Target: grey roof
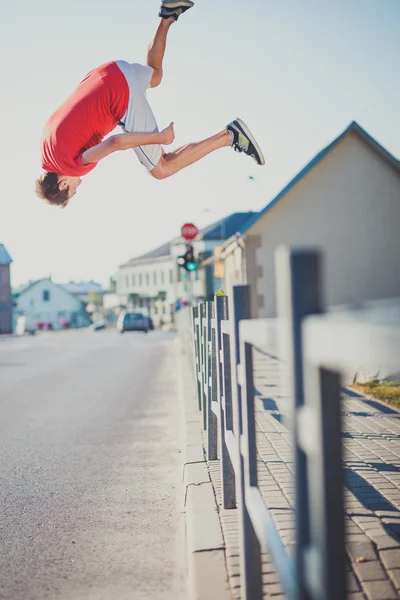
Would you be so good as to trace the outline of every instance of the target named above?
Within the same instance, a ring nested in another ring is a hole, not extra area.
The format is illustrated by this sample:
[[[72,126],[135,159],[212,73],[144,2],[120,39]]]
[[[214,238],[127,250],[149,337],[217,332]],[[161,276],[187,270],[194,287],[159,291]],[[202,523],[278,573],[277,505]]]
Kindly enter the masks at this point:
[[[10,262],[13,262],[4,245],[2,244],[0,244],[0,265],[8,265],[12,263]]]
[[[170,246],[174,240],[166,243],[161,246],[146,253],[138,256],[131,259],[125,263],[121,264],[120,267],[128,267],[134,264],[140,263],[140,262],[159,258],[170,257]]]
[[[317,154],[288,184],[261,212],[256,215],[241,227],[239,232],[243,234],[260,218],[267,212],[297,184],[302,179],[318,164],[322,161],[322,159],[338,145],[342,139],[351,133],[356,133],[363,140],[385,160],[389,164],[400,173],[400,162],[373,138],[354,120],[345,130],[326,147]]]
[[[71,281],[65,284],[58,284],[67,291],[73,294],[82,295],[87,294],[91,292],[102,292],[102,285],[93,281],[83,282],[77,282]]]
[[[173,241],[166,243],[138,257],[133,258],[132,261],[146,260],[164,257],[170,255],[170,245]]]
[[[57,284],[52,281],[51,277],[45,277],[37,280],[31,281],[27,284],[17,289],[13,294],[13,298],[18,298],[29,291],[32,288],[42,281],[47,281],[53,286],[59,287],[61,289],[66,293],[73,297],[79,301],[76,295],[72,293],[63,287],[63,285]]]
[[[200,230],[197,240],[224,240],[229,238],[237,232],[251,219],[260,213],[250,211],[244,212],[233,213]],[[119,266],[121,267],[127,267],[141,262],[170,256],[170,247],[175,243],[182,241],[182,237],[178,237],[142,255],[133,258],[127,262]]]

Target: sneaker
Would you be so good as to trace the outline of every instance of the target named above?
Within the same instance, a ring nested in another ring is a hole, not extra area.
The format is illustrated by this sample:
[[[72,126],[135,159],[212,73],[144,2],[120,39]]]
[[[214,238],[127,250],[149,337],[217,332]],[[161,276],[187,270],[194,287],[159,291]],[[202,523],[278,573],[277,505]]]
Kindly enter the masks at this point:
[[[178,20],[179,16],[192,7],[195,3],[190,0],[163,0],[162,4],[160,9],[159,16],[166,19],[172,17],[176,20]]]
[[[231,145],[235,151],[242,152],[250,156],[260,165],[265,165],[265,160],[263,154],[254,137],[247,126],[241,119],[237,118],[228,125],[227,128],[231,135],[232,141]]]

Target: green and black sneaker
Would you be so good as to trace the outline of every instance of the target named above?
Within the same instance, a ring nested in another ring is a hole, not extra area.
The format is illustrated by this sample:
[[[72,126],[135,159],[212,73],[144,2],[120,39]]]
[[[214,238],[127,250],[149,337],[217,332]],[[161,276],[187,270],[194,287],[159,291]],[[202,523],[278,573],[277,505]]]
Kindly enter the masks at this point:
[[[160,10],[159,15],[161,17],[167,19],[172,17],[176,20],[178,20],[179,16],[192,7],[195,3],[190,0],[163,0]]]
[[[237,152],[243,152],[251,157],[256,161],[258,165],[265,165],[265,160],[262,152],[254,137],[247,126],[241,119],[237,118],[228,125],[226,129],[230,132],[231,138],[231,145]]]

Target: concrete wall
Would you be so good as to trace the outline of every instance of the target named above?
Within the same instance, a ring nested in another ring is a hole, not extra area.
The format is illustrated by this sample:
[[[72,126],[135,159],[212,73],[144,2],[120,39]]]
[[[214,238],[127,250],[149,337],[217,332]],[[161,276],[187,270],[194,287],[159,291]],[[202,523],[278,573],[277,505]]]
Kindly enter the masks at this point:
[[[262,217],[247,233],[246,246],[252,248],[247,257],[247,279],[258,299],[254,301],[256,311],[253,317],[274,317],[276,311],[274,253],[276,247],[281,244],[295,246],[318,247],[324,250],[325,300],[327,305],[354,303],[369,300],[400,296],[400,175],[353,132],[345,138],[283,198]]]

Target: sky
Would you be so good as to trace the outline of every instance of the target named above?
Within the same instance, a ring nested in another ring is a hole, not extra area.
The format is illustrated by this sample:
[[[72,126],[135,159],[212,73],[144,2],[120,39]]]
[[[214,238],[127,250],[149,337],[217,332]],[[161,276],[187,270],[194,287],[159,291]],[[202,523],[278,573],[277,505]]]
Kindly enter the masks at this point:
[[[232,212],[263,209],[313,156],[355,120],[396,157],[400,158],[400,0],[230,0],[200,0],[170,28],[162,84],[147,95],[161,129],[174,120],[176,137],[173,148],[208,137],[224,128],[233,118],[240,117],[249,125],[264,153],[267,165],[260,167],[251,159],[226,147],[164,181],[151,178],[130,149],[105,158],[92,172],[85,176],[75,197],[64,210],[47,205],[34,194],[34,181],[41,174],[40,139],[46,121],[91,69],[107,61],[118,59],[142,63],[157,26],[159,3],[155,0],[67,0],[21,0],[3,5],[0,26],[0,50],[2,58],[0,171],[2,183],[0,206],[0,239],[12,257],[12,286],[51,275],[55,282],[94,280],[105,285],[122,263],[179,235],[181,225],[189,220],[200,228]]]

